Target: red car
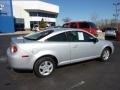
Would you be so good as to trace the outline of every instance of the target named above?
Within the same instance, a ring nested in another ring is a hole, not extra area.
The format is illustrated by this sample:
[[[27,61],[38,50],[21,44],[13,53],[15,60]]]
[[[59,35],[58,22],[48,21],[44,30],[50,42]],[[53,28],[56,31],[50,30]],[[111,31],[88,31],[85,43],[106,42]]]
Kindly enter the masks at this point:
[[[73,28],[82,29],[87,31],[91,33],[96,36],[97,34],[97,28],[95,24],[91,22],[84,22],[86,21],[82,22],[78,21],[80,22],[68,22],[64,24],[63,23],[63,28]]]

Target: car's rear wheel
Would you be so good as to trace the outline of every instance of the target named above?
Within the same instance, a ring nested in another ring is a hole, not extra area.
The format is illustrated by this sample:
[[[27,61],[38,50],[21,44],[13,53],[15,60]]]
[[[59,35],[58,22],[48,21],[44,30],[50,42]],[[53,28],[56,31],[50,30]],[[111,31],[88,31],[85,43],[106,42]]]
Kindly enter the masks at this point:
[[[110,57],[110,55],[111,53],[109,48],[105,48],[102,52],[101,57],[100,56],[101,61],[108,61]]]
[[[36,62],[34,65],[34,72],[37,77],[45,77],[50,75],[53,71],[55,67],[55,65],[54,60],[50,57],[45,57],[41,58],[37,61]]]

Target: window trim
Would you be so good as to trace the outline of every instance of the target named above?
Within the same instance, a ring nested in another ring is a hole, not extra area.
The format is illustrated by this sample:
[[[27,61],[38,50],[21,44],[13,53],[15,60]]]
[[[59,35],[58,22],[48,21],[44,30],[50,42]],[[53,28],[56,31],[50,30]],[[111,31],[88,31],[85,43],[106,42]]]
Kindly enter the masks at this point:
[[[67,40],[69,42],[91,42],[93,41],[85,40],[85,34],[87,34],[92,37],[95,38],[94,36],[90,35],[90,34],[83,31],[70,31],[66,32]],[[68,34],[67,33],[69,32],[77,32],[77,40],[78,38],[78,32],[82,32],[84,37],[84,40],[80,40],[74,41],[70,40]]]

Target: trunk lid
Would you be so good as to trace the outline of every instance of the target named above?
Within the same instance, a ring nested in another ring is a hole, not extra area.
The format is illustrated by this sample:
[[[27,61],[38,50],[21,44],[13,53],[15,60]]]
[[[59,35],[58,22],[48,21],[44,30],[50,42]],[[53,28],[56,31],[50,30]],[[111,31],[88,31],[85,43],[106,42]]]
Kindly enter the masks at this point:
[[[11,40],[12,42],[17,43],[24,43],[24,39],[23,36],[19,36],[21,37],[12,37]]]

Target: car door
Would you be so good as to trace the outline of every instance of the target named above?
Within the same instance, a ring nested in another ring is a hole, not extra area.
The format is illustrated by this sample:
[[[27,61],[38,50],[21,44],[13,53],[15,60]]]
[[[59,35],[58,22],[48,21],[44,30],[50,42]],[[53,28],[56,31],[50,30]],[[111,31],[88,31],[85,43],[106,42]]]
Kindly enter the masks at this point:
[[[69,31],[68,33],[67,31],[67,36],[70,42],[70,48],[71,62],[75,62],[84,60],[91,59],[97,57],[98,57],[99,53],[99,46],[97,42],[93,42],[92,39],[93,38],[94,40],[95,36],[94,38],[93,36],[88,34],[88,33],[80,31]]]
[[[48,47],[49,45],[49,48],[47,49],[49,49],[54,53],[56,58],[57,58],[59,66],[60,65],[61,65],[65,64],[70,63],[70,44],[71,43],[67,42],[66,34],[67,33],[63,32],[61,33],[60,33],[51,37],[46,40],[47,44]]]

